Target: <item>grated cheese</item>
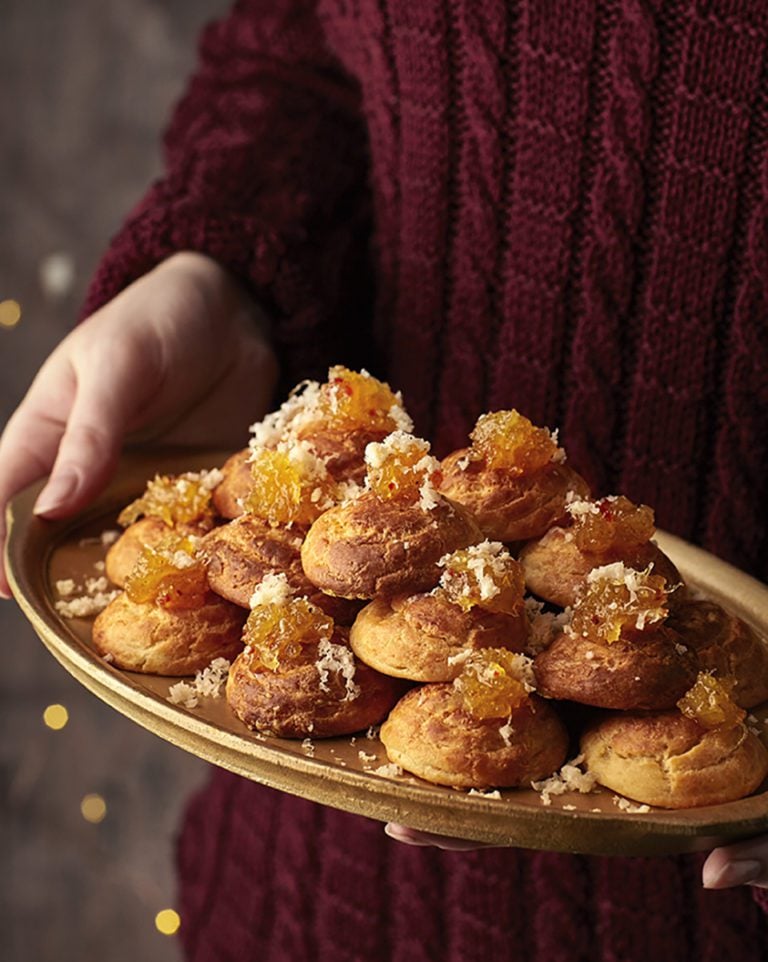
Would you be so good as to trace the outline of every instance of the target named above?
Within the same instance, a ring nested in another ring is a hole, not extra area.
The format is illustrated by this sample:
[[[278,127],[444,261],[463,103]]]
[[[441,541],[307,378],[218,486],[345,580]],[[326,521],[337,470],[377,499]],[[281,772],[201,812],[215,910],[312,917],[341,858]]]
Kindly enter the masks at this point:
[[[286,605],[296,590],[290,586],[285,573],[272,571],[265,575],[263,579],[253,592],[248,603],[251,609],[265,605]]]
[[[642,814],[650,812],[650,807],[646,804],[636,804],[625,798],[615,795],[613,797],[613,802],[620,810],[629,814]]]
[[[514,734],[515,730],[511,723],[510,719],[505,724],[500,727],[499,732],[506,747],[511,747],[512,743],[512,738],[510,737]]]
[[[320,690],[329,692],[328,680],[331,672],[340,673],[344,679],[346,690],[344,701],[352,701],[360,695],[360,686],[354,682],[355,670],[354,656],[351,650],[344,645],[334,643],[326,639],[319,641],[318,650],[319,657],[316,664],[320,679]]]
[[[80,586],[72,579],[62,579],[56,582],[54,587],[61,598],[55,602],[54,607],[58,614],[67,619],[93,617],[101,612],[121,593],[119,589],[110,587],[110,583],[104,575],[96,577],[86,577],[84,585]],[[77,596],[74,592],[81,592]]]
[[[532,653],[536,654],[548,648],[556,636],[568,627],[572,618],[572,608],[566,607],[560,614],[544,611],[544,603],[528,596],[525,600],[525,610],[529,621],[530,633],[528,648]]]
[[[502,543],[485,540],[460,551],[460,555],[468,557],[467,566],[479,591],[481,600],[490,600],[500,593],[500,585],[504,581],[511,558],[509,552]],[[438,561],[438,565],[447,569],[440,578],[440,586],[446,588],[451,580],[455,581],[456,577],[451,574],[450,569],[455,553],[450,553],[445,555]],[[472,594],[471,586],[467,582],[460,591],[467,596]]]
[[[382,765],[377,768],[372,770],[374,774],[380,775],[384,777],[393,778],[402,776],[403,772],[403,768],[393,763]]]
[[[200,697],[211,698],[220,698],[222,688],[226,681],[231,663],[226,658],[216,658],[206,667],[197,672],[192,682],[180,681],[169,688],[168,699],[171,703],[190,709],[198,706]]]
[[[566,496],[565,503],[565,508],[570,517],[577,520],[589,515],[596,515],[600,513],[598,506],[595,502],[582,499],[575,491],[569,491]]]
[[[302,424],[312,420],[317,416],[321,394],[319,382],[307,380],[297,385],[286,400],[277,411],[267,414],[261,421],[251,425],[249,429],[253,436],[248,444],[253,454],[260,448],[273,448],[288,436],[290,431],[296,431]]]
[[[584,761],[583,753],[565,763],[559,771],[548,778],[543,780],[531,782],[532,788],[540,794],[542,803],[546,806],[551,805],[551,796],[556,796],[571,792],[586,794],[592,792],[596,784],[596,777],[589,772],[582,771],[579,767]]]

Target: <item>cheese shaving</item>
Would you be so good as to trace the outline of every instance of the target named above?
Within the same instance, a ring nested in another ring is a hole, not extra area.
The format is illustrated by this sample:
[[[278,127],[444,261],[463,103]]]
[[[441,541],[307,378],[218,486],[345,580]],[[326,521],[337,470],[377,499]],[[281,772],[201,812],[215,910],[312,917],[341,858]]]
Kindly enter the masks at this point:
[[[584,763],[584,756],[581,754],[566,762],[559,771],[548,778],[543,780],[531,782],[532,788],[540,794],[542,803],[546,806],[551,805],[551,797],[573,792],[584,794],[592,792],[596,784],[596,778],[592,773],[583,771],[578,767]]]
[[[197,672],[192,682],[181,681],[169,688],[168,699],[172,704],[180,705],[189,709],[197,707],[200,698],[218,698],[227,679],[230,663],[226,658],[216,658],[205,668]]]
[[[528,642],[528,650],[535,655],[548,648],[556,636],[564,631],[569,625],[573,614],[571,608],[567,607],[560,613],[549,612],[544,610],[544,603],[528,596],[525,600],[525,610],[530,624],[530,634]]]
[[[248,603],[251,609],[265,605],[285,605],[295,593],[295,589],[291,587],[284,572],[276,572],[272,571],[265,575],[261,582],[254,590]]]
[[[615,795],[613,797],[613,802],[620,810],[629,814],[644,814],[651,811],[650,807],[646,804],[636,804],[625,798]]]
[[[68,619],[93,617],[101,612],[121,593],[119,589],[111,588],[108,580],[103,574],[96,577],[86,577],[84,585],[79,585],[72,579],[63,579],[56,581],[54,586],[57,592],[62,597],[54,603],[55,609],[59,615]]]
[[[328,683],[329,676],[332,672],[341,674],[344,679],[346,690],[344,701],[352,701],[360,695],[360,686],[354,682],[355,670],[354,656],[351,650],[344,645],[334,643],[325,639],[318,644],[318,658],[316,665],[320,678],[320,689],[326,692],[330,691]]]
[[[260,448],[273,448],[288,437],[290,433],[295,432],[302,424],[312,420],[317,416],[321,394],[321,387],[318,382],[307,380],[297,385],[286,400],[277,411],[269,413],[261,421],[251,425],[249,430],[253,436],[250,441],[249,446],[252,452]]]
[[[393,778],[398,777],[403,775],[403,769],[399,766],[393,763],[382,765],[377,768],[372,770],[374,774],[380,775],[384,777]]]

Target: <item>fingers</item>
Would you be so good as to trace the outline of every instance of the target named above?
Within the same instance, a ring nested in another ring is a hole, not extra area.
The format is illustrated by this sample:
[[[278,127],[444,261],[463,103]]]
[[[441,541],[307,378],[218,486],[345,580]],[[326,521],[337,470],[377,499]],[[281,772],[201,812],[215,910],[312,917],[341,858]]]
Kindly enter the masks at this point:
[[[132,372],[124,369],[127,361],[93,364],[78,370],[74,402],[61,438],[49,480],[36,502],[35,514],[48,518],[60,518],[80,510],[100,492],[114,471],[128,424],[135,410],[136,394],[123,388],[131,382]]]
[[[42,368],[26,397],[8,424],[0,442],[0,515],[4,517],[6,505],[10,498],[29,484],[50,472],[50,477],[34,508],[36,514],[46,518],[60,518],[80,510],[102,489],[114,470],[128,422],[153,386],[141,375],[141,355],[130,351],[100,352],[98,358],[77,355],[74,362],[62,351],[57,351]],[[0,563],[0,596],[9,597],[10,591],[6,573]],[[5,542],[4,524],[0,534],[0,547]]]
[[[396,841],[416,847],[435,847],[447,851],[471,851],[491,847],[483,843],[463,839],[451,838],[431,833],[419,831],[397,823],[386,823],[384,830],[389,837]]]
[[[722,889],[740,885],[748,884],[763,888],[768,888],[768,835],[756,838],[715,849],[708,857],[703,866],[703,886],[709,889]]]
[[[1,556],[6,534],[5,523],[5,512],[8,501],[17,493],[30,484],[48,474],[54,462],[64,427],[63,422],[38,413],[32,400],[27,400],[20,407],[8,423],[0,441],[0,597],[10,598],[10,589]],[[58,404],[60,411],[66,406]]]

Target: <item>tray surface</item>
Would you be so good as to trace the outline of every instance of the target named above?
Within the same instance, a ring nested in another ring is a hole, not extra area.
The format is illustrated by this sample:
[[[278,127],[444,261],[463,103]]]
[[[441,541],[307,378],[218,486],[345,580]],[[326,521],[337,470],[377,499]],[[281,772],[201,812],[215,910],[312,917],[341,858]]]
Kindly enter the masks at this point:
[[[552,797],[548,807],[534,790],[502,790],[500,799],[434,786],[406,774],[398,776],[376,771],[389,763],[376,734],[303,742],[263,736],[248,731],[229,710],[224,699],[204,699],[190,711],[170,703],[167,689],[180,680],[116,670],[90,647],[90,619],[64,619],[55,611],[55,581],[72,577],[78,584],[95,575],[106,550],[98,535],[115,528],[118,511],[141,492],[148,478],[159,472],[176,473],[221,465],[226,453],[177,451],[164,454],[126,456],[114,482],[87,512],[64,522],[46,522],[34,517],[31,511],[43,481],[16,496],[8,511],[7,565],[14,596],[40,638],[62,665],[96,696],[162,738],[206,760],[261,783],[319,802],[383,821],[397,821],[421,830],[496,844],[588,854],[655,855],[698,850],[768,831],[768,783],[754,796],[728,804],[676,811],[655,809],[643,814],[621,811],[615,794],[602,788],[585,795],[571,793]],[[659,533],[657,539],[690,585],[748,622],[768,644],[768,587],[705,552],[673,536]],[[768,704],[752,711],[768,745]]]

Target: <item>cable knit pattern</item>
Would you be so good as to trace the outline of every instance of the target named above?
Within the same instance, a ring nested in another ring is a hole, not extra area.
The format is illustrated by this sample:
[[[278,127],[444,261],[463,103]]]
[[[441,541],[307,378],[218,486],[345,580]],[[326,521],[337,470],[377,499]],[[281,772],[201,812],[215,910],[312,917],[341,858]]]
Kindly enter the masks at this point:
[[[582,248],[576,264],[572,322],[574,333],[570,367],[565,367],[569,394],[565,399],[564,440],[576,462],[599,490],[608,490],[615,475],[615,443],[625,384],[626,325],[636,273],[636,251],[645,198],[643,171],[651,138],[650,92],[658,68],[659,48],[654,11],[648,2],[627,0],[610,5],[599,58],[605,65],[600,81],[595,87],[595,110],[598,120],[592,132],[596,162],[584,187],[587,207]]]
[[[482,409],[513,404],[541,423],[561,421],[572,460],[602,492],[620,489],[655,506],[661,524],[757,574],[767,574],[768,431],[768,9],[762,0],[244,0],[204,34],[199,71],[176,113],[166,141],[167,170],[119,232],[95,279],[86,310],[91,311],[175,249],[201,249],[228,266],[270,310],[287,382],[319,373],[328,362],[366,358],[397,385],[440,454],[462,443]],[[386,962],[478,962],[526,959],[532,962],[719,962],[768,960],[768,892],[705,893],[700,888],[701,858],[607,859],[497,849],[462,854],[406,848],[384,837],[378,824],[292,799],[220,771],[190,808],[180,843],[182,939],[191,962]]]
[[[500,321],[496,348],[497,356],[487,403],[491,407],[516,406],[537,422],[555,426],[562,386],[557,368],[564,349],[566,296],[574,231],[573,218],[578,210],[581,174],[589,109],[589,73],[595,52],[597,8],[592,3],[550,2],[523,4],[516,41],[520,49],[521,96],[515,119],[515,154],[509,198],[509,215],[504,224],[499,283]]]
[[[709,509],[702,517],[704,543],[712,546],[727,545],[725,556],[737,563],[744,557],[762,558],[761,578],[768,579],[768,560],[764,538],[768,476],[765,467],[768,463],[768,341],[764,322],[768,315],[768,218],[768,58],[763,44],[761,82],[751,126],[738,239],[733,246],[733,297],[726,302],[725,319],[731,319],[731,330],[722,325],[725,357],[719,388],[725,404],[712,414],[719,419],[713,454],[713,464],[708,481]],[[768,26],[768,8],[761,6],[752,11],[762,17],[754,26],[762,28],[763,40]]]
[[[737,212],[738,184],[745,171],[750,127],[753,119],[766,43],[765,33],[751,27],[742,29],[704,14],[692,3],[682,13],[675,42],[681,56],[667,64],[669,97],[664,127],[658,146],[658,169],[649,234],[645,276],[635,321],[638,331],[637,364],[630,388],[625,459],[620,485],[630,496],[654,505],[662,525],[673,519],[686,531],[694,530],[699,519],[700,465],[705,462],[718,405],[718,369],[722,361],[720,324]],[[733,65],[728,71],[711,69],[714,61]],[[664,422],[665,430],[653,430],[651,426]]]

